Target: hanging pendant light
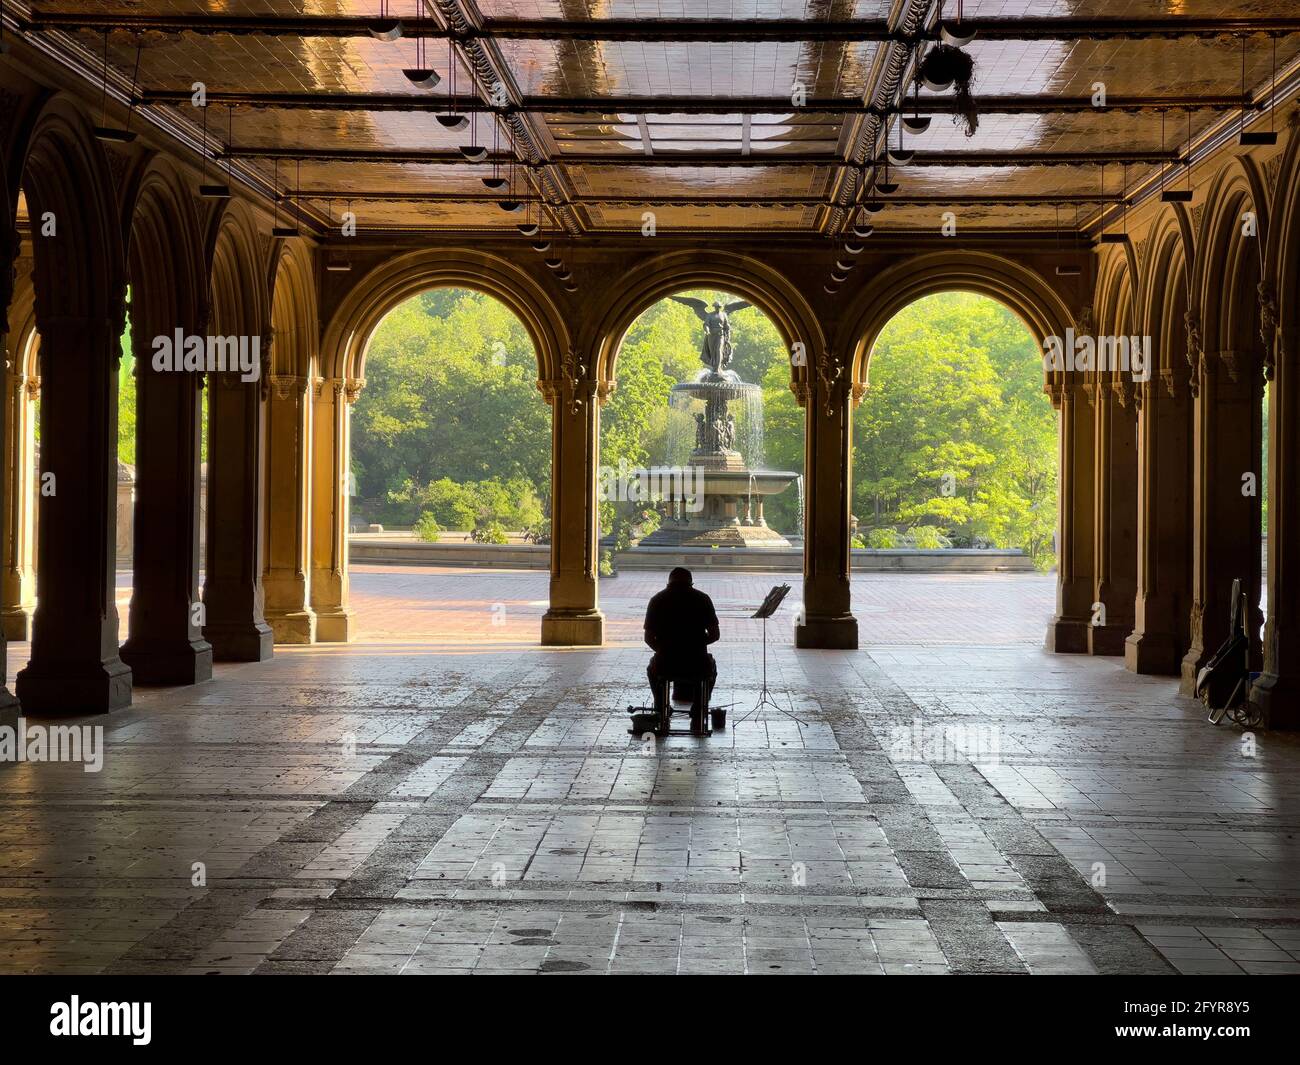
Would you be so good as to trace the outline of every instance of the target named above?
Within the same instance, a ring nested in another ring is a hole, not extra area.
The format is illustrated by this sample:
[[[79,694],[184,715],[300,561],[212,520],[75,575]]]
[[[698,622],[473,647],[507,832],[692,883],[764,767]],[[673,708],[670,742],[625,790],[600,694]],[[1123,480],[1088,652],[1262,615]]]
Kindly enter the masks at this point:
[[[1121,195],[1121,218],[1125,225],[1125,230],[1118,232],[1102,232],[1099,238],[1099,242],[1105,244],[1122,244],[1127,242],[1126,219],[1127,202],[1126,198],[1127,184],[1127,164],[1125,164],[1125,173],[1122,184]],[[1104,204],[1105,184],[1105,164],[1101,164],[1102,175],[1101,179],[1103,202]]]
[[[409,82],[420,88],[435,88],[441,81],[441,76],[427,64],[427,45],[423,31],[423,0],[416,0],[415,33],[415,65],[411,68],[404,68],[402,72]]]
[[[1239,136],[1239,146],[1272,146],[1277,144],[1278,137],[1275,129],[1265,130],[1246,130],[1246,110],[1250,101],[1246,84],[1246,36],[1242,35],[1242,102],[1241,125]],[[1270,84],[1270,116],[1272,116],[1275,108],[1276,74],[1276,37],[1273,37],[1273,63]],[[1274,123],[1271,117],[1270,126]]]
[[[402,37],[402,24],[399,20],[390,16],[388,12],[388,0],[380,0],[378,17],[369,21],[367,25],[367,30],[372,38],[379,41],[389,42]]]
[[[1165,173],[1168,166],[1162,161],[1160,171],[1160,198],[1162,202],[1171,203],[1184,203],[1191,202],[1193,196],[1190,184],[1184,189],[1165,188]],[[1162,110],[1161,115],[1162,124],[1161,139],[1161,145],[1162,153],[1165,149],[1165,124],[1166,112]],[[1189,123],[1189,136],[1188,147],[1190,160],[1190,120]],[[1188,111],[1189,121],[1191,112],[1190,107]]]
[[[845,244],[843,249],[847,255],[857,256],[865,250],[865,245],[850,242]]]
[[[126,128],[111,127],[107,123],[107,90],[109,33],[105,29],[104,38],[104,52],[101,106],[102,124],[92,128],[95,138],[108,143],[130,143],[136,139],[136,134],[129,129],[130,121],[134,106],[141,51],[141,44],[137,41],[135,68],[132,79],[131,93],[129,102]]]
[[[200,197],[208,199],[229,199],[231,195],[230,185],[227,183],[216,182],[201,184],[199,188]],[[227,152],[227,174],[229,179],[233,163],[228,154],[233,144],[233,105],[227,105],[228,115]],[[206,106],[204,112],[204,126],[206,130]]]
[[[913,150],[905,149],[903,145],[903,128],[900,122],[899,129],[898,147],[887,150],[887,160],[899,166],[905,165],[913,160],[915,153]]]
[[[901,115],[901,104],[900,109],[901,124],[908,133],[919,135],[927,132],[931,124],[931,117],[920,114],[920,98],[919,93],[920,83],[919,79],[913,81],[913,114],[906,116]]]
[[[888,157],[885,163],[883,180],[876,181],[874,185],[875,191],[880,194],[888,195],[897,191],[899,187],[898,182],[890,180],[889,166]]]
[[[966,28],[962,16],[962,0],[958,0],[958,14],[956,20],[944,20],[942,12],[942,2],[939,9],[939,34],[941,39],[950,46],[960,48],[969,44],[976,38],[976,31]]]
[[[456,66],[453,43],[449,36],[448,45],[449,111],[443,113],[439,113],[436,118],[440,125],[451,132],[461,132],[469,126],[469,120],[466,116],[455,111],[456,95]]]

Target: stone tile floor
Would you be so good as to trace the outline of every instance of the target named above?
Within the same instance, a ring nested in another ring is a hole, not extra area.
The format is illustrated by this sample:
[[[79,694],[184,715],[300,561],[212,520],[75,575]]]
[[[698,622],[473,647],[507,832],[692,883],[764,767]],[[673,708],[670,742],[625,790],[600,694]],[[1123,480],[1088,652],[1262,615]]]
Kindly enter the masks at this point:
[[[627,574],[601,585],[611,644],[603,649],[543,649],[533,643],[546,594],[545,574],[378,569],[355,574],[356,644],[280,649],[268,664],[219,666],[215,681],[194,688],[140,692],[132,709],[98,721],[107,732],[104,766],[26,763],[0,765],[0,972],[359,973],[1300,973],[1300,740],[1209,725],[1168,679],[1132,677],[1115,660],[1046,656],[1039,647],[1054,588],[1048,576],[863,575],[853,583],[864,648],[856,652],[793,651],[788,618],[770,625],[768,677],[807,726],[771,713],[733,724],[757,698],[761,628],[737,617],[781,575],[700,575],[724,615],[717,703],[735,704],[727,731],[642,745],[626,734],[625,706],[645,701],[639,610],[663,575]],[[26,652],[11,646],[10,677]]]

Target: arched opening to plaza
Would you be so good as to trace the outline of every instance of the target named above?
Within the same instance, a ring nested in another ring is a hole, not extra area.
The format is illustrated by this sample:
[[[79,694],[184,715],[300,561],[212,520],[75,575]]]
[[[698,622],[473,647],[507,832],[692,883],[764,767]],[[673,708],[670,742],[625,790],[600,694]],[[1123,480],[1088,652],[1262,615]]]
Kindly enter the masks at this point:
[[[1188,12],[1149,2],[1034,14],[1027,5],[901,0],[884,14],[763,4],[706,16],[436,0],[410,12],[132,4],[6,6],[0,62],[4,364],[0,371],[3,681],[0,685],[0,867],[16,872],[0,932],[10,972],[737,971],[1027,973],[1293,972],[1300,968],[1291,830],[1300,710],[1300,369],[1300,19],[1280,0]],[[645,605],[681,566],[720,615],[713,703],[731,714],[711,735],[629,735],[629,711],[647,707]],[[16,758],[19,729],[59,722],[102,738],[102,760]],[[45,905],[83,908],[96,936],[42,935]],[[778,585],[790,591],[767,625],[753,614]]]

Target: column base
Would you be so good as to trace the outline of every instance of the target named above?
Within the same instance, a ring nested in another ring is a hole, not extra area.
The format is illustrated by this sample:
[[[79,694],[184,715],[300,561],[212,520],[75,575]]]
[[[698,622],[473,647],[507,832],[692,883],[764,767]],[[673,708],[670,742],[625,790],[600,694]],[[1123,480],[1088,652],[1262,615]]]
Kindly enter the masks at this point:
[[[15,608],[4,613],[0,620],[0,631],[6,641],[15,642],[25,642],[31,640],[32,622],[32,615],[29,610],[21,608]]]
[[[211,679],[214,655],[212,646],[204,640],[188,640],[177,643],[165,644],[128,640],[121,650],[121,659],[131,667],[136,685],[190,685]]]
[[[1300,730],[1300,682],[1293,676],[1281,676],[1266,672],[1261,675],[1251,688],[1250,700],[1262,713],[1264,727],[1275,730]]]
[[[1179,676],[1182,653],[1172,634],[1149,632],[1134,632],[1125,640],[1124,655],[1126,669],[1137,674],[1171,676]]]
[[[1088,627],[1088,654],[1096,656],[1121,656],[1125,654],[1126,640],[1133,630],[1133,622],[1129,622],[1118,625],[1108,624]]]
[[[206,625],[203,630],[204,639],[212,646],[214,661],[256,662],[268,660],[273,657],[274,638],[270,626],[262,622],[237,625]]]
[[[268,613],[266,619],[272,630],[275,644],[312,644],[316,638],[316,616],[313,612],[304,610],[276,614]]]
[[[1044,644],[1046,652],[1064,654],[1079,654],[1088,653],[1088,630],[1092,627],[1088,621],[1068,618],[1063,618],[1058,616],[1049,623]]]
[[[7,727],[16,729],[19,717],[23,715],[20,702],[6,687],[0,685],[0,727]]]
[[[541,630],[541,643],[545,646],[602,646],[604,641],[604,615],[599,610],[583,611],[574,611],[552,608],[543,616]]]
[[[87,668],[71,663],[52,663],[47,666],[32,663],[17,674],[15,685],[16,694],[26,714],[51,715],[72,715],[110,712],[130,706],[132,694],[132,669],[115,657]]]
[[[334,613],[316,613],[315,641],[323,643],[342,642],[350,642],[355,615],[349,611]]]
[[[1180,678],[1179,694],[1194,698],[1197,674],[1212,656],[1201,648],[1193,646],[1182,659],[1180,666]]]
[[[858,624],[856,619],[851,613],[839,616],[829,617],[807,617],[795,626],[795,647],[803,649],[825,649],[856,650],[858,646]]]

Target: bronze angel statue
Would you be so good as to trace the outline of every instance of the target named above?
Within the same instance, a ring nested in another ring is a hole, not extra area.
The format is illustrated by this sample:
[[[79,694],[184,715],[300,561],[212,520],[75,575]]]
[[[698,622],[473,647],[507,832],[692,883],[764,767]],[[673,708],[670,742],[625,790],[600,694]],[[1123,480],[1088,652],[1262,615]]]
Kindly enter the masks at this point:
[[[729,316],[752,305],[746,301],[735,301],[724,305],[715,299],[711,311],[705,300],[690,297],[672,296],[673,300],[691,308],[704,325],[704,334],[700,354],[702,363],[716,374],[729,367],[732,356],[731,331]]]

